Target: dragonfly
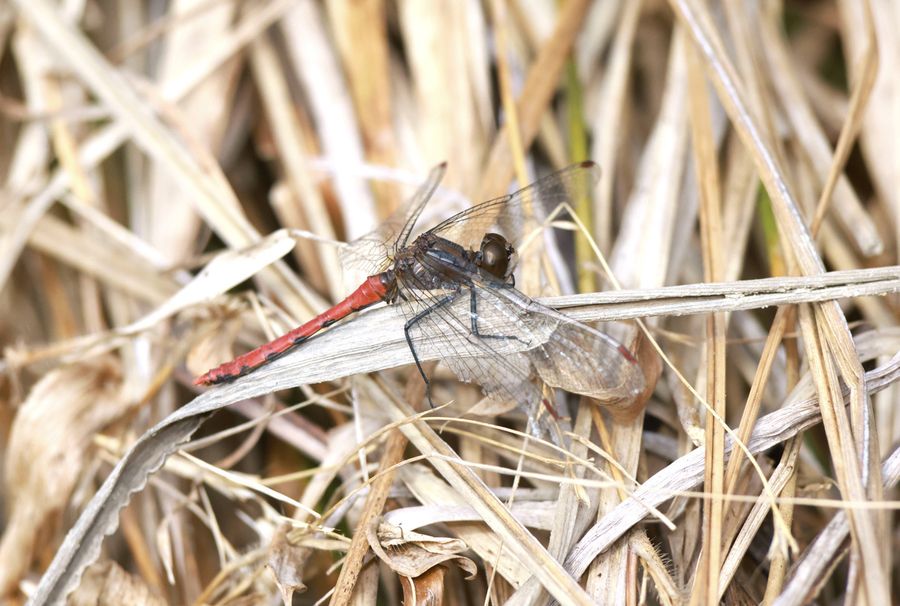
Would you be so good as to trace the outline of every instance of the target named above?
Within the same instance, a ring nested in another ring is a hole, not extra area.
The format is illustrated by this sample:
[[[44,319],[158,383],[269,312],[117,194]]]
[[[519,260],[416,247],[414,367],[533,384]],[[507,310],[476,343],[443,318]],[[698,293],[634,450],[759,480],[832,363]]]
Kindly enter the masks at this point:
[[[423,346],[443,361],[461,381],[479,384],[487,397],[519,405],[532,418],[541,404],[548,407],[541,384],[600,399],[618,401],[635,397],[644,390],[643,374],[632,352],[607,334],[533,300],[515,287],[515,270],[518,256],[513,242],[523,238],[527,225],[539,225],[552,209],[590,191],[600,173],[594,162],[583,162],[551,174],[511,194],[477,204],[412,237],[421,214],[444,176],[446,164],[436,166],[403,210],[372,233],[351,244],[344,256],[353,265],[371,265],[372,258],[380,258],[373,272],[349,296],[297,328],[196,378],[195,385],[210,385],[231,381],[252,371],[307,341],[319,332],[354,313],[381,302],[400,306],[405,315],[404,336],[431,403],[431,383],[420,360]]]

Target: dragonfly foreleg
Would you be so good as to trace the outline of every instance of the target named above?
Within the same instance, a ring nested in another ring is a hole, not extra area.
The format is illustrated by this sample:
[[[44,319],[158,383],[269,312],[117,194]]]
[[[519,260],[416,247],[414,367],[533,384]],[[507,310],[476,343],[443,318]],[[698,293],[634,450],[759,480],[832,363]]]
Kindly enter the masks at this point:
[[[478,324],[479,317],[477,309],[477,297],[475,289],[470,289],[470,317],[471,331],[474,336],[484,339],[513,340],[524,344],[527,342],[514,335],[496,335],[484,334],[479,331]]]
[[[445,296],[434,304],[418,313],[407,321],[404,326],[404,333],[406,341],[414,359],[415,364],[425,384],[426,394],[429,404],[433,409],[434,405],[431,396],[431,384],[423,368],[410,335],[410,331],[412,327],[432,313],[455,300],[459,293],[456,291]]]

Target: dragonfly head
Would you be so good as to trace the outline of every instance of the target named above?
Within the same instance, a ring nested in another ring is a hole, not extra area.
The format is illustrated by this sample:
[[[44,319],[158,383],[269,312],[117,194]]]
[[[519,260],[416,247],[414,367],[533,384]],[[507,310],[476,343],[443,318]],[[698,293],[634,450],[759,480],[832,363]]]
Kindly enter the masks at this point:
[[[511,269],[511,262],[516,249],[501,235],[496,233],[487,233],[483,238],[481,244],[480,249],[476,256],[476,264],[483,270],[493,276],[502,280],[506,280]]]

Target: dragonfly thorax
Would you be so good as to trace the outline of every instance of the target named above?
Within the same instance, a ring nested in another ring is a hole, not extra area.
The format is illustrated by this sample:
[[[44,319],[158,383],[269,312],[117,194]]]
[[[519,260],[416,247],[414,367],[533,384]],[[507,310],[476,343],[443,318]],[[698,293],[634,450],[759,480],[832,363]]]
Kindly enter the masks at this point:
[[[514,249],[504,237],[493,232],[485,235],[478,250],[470,250],[457,243],[427,231],[418,237],[408,248],[399,252],[394,259],[394,270],[399,281],[415,289],[422,290],[457,290],[461,284],[470,284],[475,276],[479,275],[492,281],[509,282]]]

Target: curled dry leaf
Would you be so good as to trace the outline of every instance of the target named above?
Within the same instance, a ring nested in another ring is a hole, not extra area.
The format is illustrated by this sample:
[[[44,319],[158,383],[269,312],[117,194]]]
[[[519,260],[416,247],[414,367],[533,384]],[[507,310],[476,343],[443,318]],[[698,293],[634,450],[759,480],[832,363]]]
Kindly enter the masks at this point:
[[[7,492],[14,497],[0,547],[0,596],[9,593],[27,569],[30,556],[38,545],[42,531],[53,523],[67,504],[71,492],[88,459],[93,436],[129,409],[129,402],[123,398],[118,362],[112,357],[104,357],[52,371],[36,384],[20,409],[12,426],[5,467]]]
[[[458,554],[468,549],[467,545],[460,539],[444,537],[436,537],[406,530],[377,518],[366,528],[369,543],[375,554],[401,576],[416,578],[422,575],[435,566],[453,560],[471,579],[477,572],[477,567],[474,561]]]
[[[423,506],[414,506],[395,509],[385,513],[384,518],[385,523],[401,530],[408,537],[410,530],[433,524],[453,522],[478,522],[482,519],[471,506],[448,503],[439,505],[432,504]],[[556,505],[556,501],[548,500],[546,501],[516,501],[511,504],[510,511],[525,527],[550,531],[553,526],[553,516]]]
[[[68,603],[73,606],[118,606],[127,605],[164,606],[166,602],[158,596],[137,577],[128,573],[112,561],[102,561],[88,568],[78,588],[72,595]]]
[[[409,604],[417,606],[439,606],[443,604],[442,598],[444,594],[445,572],[443,567],[438,566],[428,570],[422,575],[416,578],[400,577],[401,584],[403,591],[403,604]]]
[[[287,528],[282,528],[275,536],[271,545],[267,565],[274,573],[276,583],[281,593],[285,606],[290,606],[294,592],[306,592],[306,586],[303,582],[302,575],[307,560],[312,552],[312,548],[292,544],[285,535]]]

